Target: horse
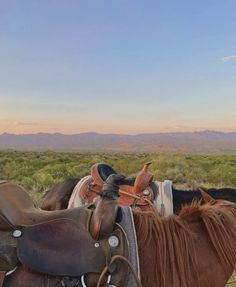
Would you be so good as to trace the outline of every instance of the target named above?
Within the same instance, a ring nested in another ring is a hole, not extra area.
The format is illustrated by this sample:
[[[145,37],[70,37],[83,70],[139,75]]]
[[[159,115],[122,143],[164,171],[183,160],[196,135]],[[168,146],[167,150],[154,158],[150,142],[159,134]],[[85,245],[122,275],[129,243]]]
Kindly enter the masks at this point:
[[[81,179],[71,179],[69,178],[57,184],[47,191],[44,195],[40,207],[45,210],[50,210],[65,209],[67,208],[72,194],[75,188],[81,181]],[[200,201],[202,199],[201,195],[197,189],[187,190],[178,189],[172,186],[173,209],[174,213],[178,213],[180,210],[183,204],[190,203],[194,200]],[[98,188],[91,188],[90,190],[91,196],[87,196],[87,202],[92,202],[92,201],[103,182],[109,175],[113,173],[116,174],[116,172],[113,168],[106,164],[97,164],[91,167],[91,175],[95,180]],[[215,199],[223,199],[234,202],[236,203],[236,188],[214,188],[206,189],[204,188],[205,191]],[[157,190],[158,187],[155,181],[152,181],[151,184],[152,189]],[[135,178],[130,179],[130,184],[133,185],[135,184]],[[144,174],[148,175],[150,180],[152,178],[149,172]],[[121,204],[127,204],[126,202],[122,201]],[[129,200],[128,203],[132,203]],[[123,197],[121,195],[120,199]],[[88,181],[90,180],[88,177]]]
[[[61,220],[66,224],[75,226],[83,221],[86,214],[90,215],[89,227],[85,235],[82,231],[76,235],[80,242],[83,237],[96,239],[94,247],[99,247],[101,240],[109,241],[109,235],[113,233],[116,225],[122,215],[123,209],[118,206],[117,201],[119,194],[118,179],[113,177],[105,185],[101,193],[94,204],[94,208],[86,206],[65,210],[47,212],[42,210],[35,209],[29,197],[24,190],[13,184],[0,185],[0,198],[6,201],[0,201],[0,214],[4,224],[0,223],[0,229],[9,222],[10,226],[18,224],[17,228],[21,227],[23,237],[20,241],[19,249],[17,254],[23,256],[22,262],[26,262],[26,266],[22,265],[14,272],[5,278],[2,287],[34,287],[79,286],[96,287],[111,285],[119,286],[168,287],[187,287],[191,286],[202,287],[224,287],[235,268],[236,264],[236,204],[228,201],[211,199],[208,203],[200,205],[197,201],[183,207],[179,215],[172,215],[168,217],[160,217],[154,210],[144,211],[135,208],[132,212],[136,233],[140,267],[140,276],[134,276],[137,285],[116,284],[110,281],[108,273],[123,271],[117,278],[121,281],[125,275],[129,265],[125,260],[121,260],[124,256],[112,255],[105,260],[104,265],[109,259],[112,264],[100,269],[101,274],[92,272],[81,278],[77,276],[61,276],[46,274],[42,272],[46,267],[52,273],[64,264],[71,264],[70,268],[80,271],[76,264],[84,266],[91,259],[88,255],[80,261],[75,254],[79,257],[80,252],[74,254],[74,262],[67,262],[67,258],[63,255],[64,249],[58,251],[58,255],[55,259],[55,266],[45,266],[51,258],[51,251],[47,249],[49,253],[44,259],[45,242],[50,242],[46,232],[46,241],[42,241],[41,250],[32,250],[33,262],[28,260],[26,255],[21,250],[24,246],[24,233],[29,242],[32,231],[37,230],[42,224],[46,231],[51,233],[57,240],[52,242],[52,246],[60,246],[60,240],[53,231]],[[70,232],[66,234],[60,233],[68,242],[68,247],[73,249]],[[9,195],[19,196],[19,203]],[[25,245],[28,256],[31,245]],[[120,265],[115,264],[115,259],[123,261]],[[89,254],[90,250],[85,250],[83,248],[78,250]],[[111,250],[118,246],[114,240]],[[35,257],[42,258],[43,262],[38,262]],[[33,247],[37,247],[38,242],[33,242]],[[100,225],[105,232],[100,232]],[[62,260],[60,260],[60,251],[62,252]],[[38,272],[37,267],[40,267],[41,273]],[[21,214],[20,219],[15,213]],[[1,261],[0,259],[0,270],[2,270]],[[36,270],[32,269],[29,261]],[[95,257],[99,265],[99,258]],[[14,212],[10,212],[14,206]],[[55,220],[46,221],[51,218]],[[67,216],[70,220],[66,221]],[[78,218],[74,215],[78,214]]]
[[[42,198],[43,202],[42,203],[41,208],[45,210],[58,210],[65,209],[67,208],[70,197],[75,187],[80,180],[79,178],[70,178],[58,183],[47,191],[45,193]]]

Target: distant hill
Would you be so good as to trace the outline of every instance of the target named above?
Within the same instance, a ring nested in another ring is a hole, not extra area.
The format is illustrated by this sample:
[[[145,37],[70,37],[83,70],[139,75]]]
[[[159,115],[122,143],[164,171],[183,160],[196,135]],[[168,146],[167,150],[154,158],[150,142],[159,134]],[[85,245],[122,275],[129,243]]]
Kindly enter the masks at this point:
[[[19,135],[5,133],[0,135],[0,149],[34,150],[56,150],[79,151],[95,151],[124,152],[205,152],[209,153],[216,152],[236,152],[236,132],[220,132],[205,130],[207,131],[195,132],[176,132],[164,133],[142,134],[135,135],[115,134],[101,134],[93,132],[68,135],[57,133],[53,134],[43,133]]]

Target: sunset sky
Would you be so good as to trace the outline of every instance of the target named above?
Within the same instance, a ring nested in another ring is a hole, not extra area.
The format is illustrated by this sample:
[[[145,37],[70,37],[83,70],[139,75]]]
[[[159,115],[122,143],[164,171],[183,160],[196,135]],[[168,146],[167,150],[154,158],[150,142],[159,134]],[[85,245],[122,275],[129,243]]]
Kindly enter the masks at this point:
[[[217,1],[213,0],[144,0],[0,0],[0,133],[6,132],[13,133],[60,132],[68,134],[92,131],[107,133],[126,133],[133,134],[147,132],[178,131],[191,131],[209,129],[236,132],[236,0]]]

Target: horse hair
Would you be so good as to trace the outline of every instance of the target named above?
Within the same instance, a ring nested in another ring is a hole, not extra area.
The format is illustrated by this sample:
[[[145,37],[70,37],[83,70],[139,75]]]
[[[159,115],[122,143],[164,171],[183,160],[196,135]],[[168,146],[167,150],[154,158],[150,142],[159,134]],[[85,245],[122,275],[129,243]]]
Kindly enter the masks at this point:
[[[195,281],[194,286],[199,286],[199,279],[200,275],[197,267],[198,245],[196,234],[191,226],[193,224],[202,226],[202,232],[205,232],[218,257],[219,261],[229,274],[235,268],[236,256],[236,205],[234,204],[226,207],[222,206],[214,206],[206,204],[202,206],[198,202],[194,202],[190,205],[184,206],[179,216],[174,215],[166,218],[162,218],[155,213],[151,212],[146,212],[134,211],[134,217],[138,241],[140,261],[141,278],[145,286],[160,286],[164,287],[171,286],[189,287],[188,282]]]

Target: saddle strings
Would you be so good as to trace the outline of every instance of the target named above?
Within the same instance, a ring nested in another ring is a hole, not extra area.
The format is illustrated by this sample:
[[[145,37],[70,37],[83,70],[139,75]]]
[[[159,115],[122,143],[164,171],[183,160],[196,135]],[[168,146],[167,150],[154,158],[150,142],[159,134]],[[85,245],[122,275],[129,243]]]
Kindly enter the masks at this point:
[[[143,200],[147,202],[153,210],[154,211],[156,211],[156,208],[154,204],[148,199],[144,197],[138,196],[140,195],[131,194],[127,192],[123,191],[121,191],[119,192],[123,194],[131,197],[135,199],[133,200]]]
[[[154,204],[148,199],[144,197],[138,196],[140,195],[130,193],[122,190],[119,190],[119,194],[120,193],[133,198],[133,199],[138,201],[139,200],[143,200],[147,202],[150,206],[152,210],[156,212],[156,208]],[[83,200],[85,201],[88,197],[89,192],[96,192],[94,193],[98,194],[97,190],[93,189],[91,184],[87,188],[87,190],[82,199]]]
[[[123,256],[119,255],[113,255],[111,259],[110,264],[113,264],[116,260],[120,260],[127,264],[127,265],[131,272],[134,278],[137,285],[137,287],[142,287],[140,280],[137,275],[136,272],[131,264],[128,259]],[[103,280],[106,274],[109,269],[109,267],[110,266],[106,265],[103,270],[101,274],[97,283],[97,287],[101,287],[102,280]]]

